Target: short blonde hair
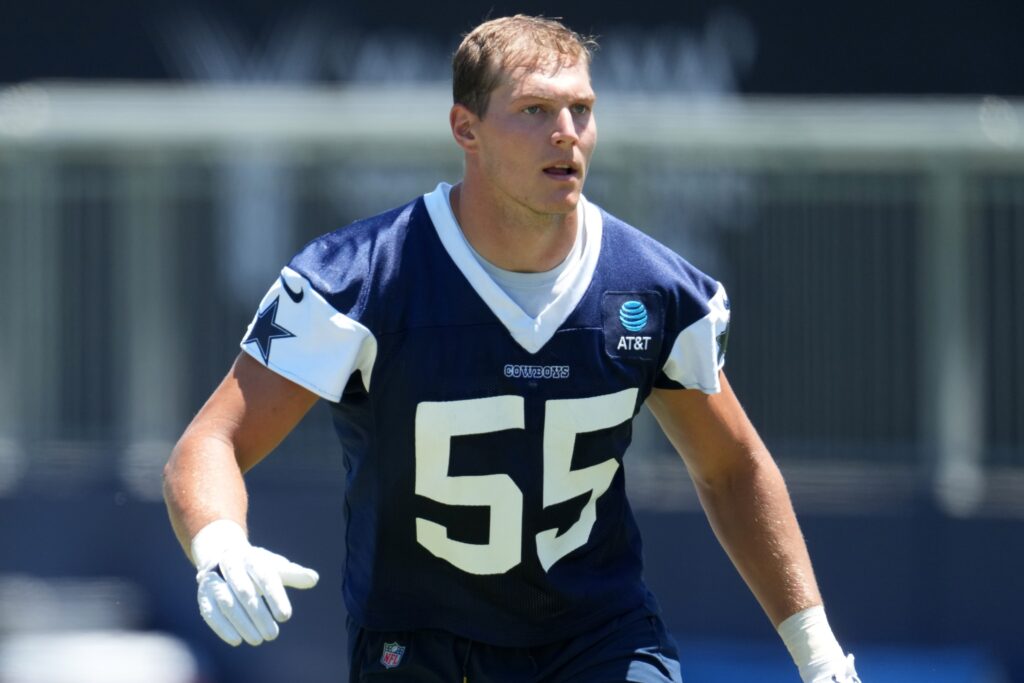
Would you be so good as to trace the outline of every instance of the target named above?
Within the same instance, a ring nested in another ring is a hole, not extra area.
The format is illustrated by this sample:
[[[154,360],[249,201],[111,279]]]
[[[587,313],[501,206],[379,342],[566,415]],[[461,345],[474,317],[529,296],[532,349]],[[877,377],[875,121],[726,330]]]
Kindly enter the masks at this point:
[[[453,58],[453,102],[463,105],[478,116],[483,117],[488,107],[490,94],[500,85],[502,76],[517,67],[535,67],[551,62],[561,65],[572,65],[582,60],[589,68],[592,52],[598,47],[595,38],[580,35],[554,19],[517,14],[484,22],[465,36]]]

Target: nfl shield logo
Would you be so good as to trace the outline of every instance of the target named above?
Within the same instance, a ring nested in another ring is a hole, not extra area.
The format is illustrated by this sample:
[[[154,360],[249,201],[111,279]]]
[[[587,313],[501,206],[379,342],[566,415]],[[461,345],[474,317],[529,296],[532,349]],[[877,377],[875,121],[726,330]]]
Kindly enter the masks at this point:
[[[390,669],[397,667],[400,663],[406,649],[405,646],[400,645],[396,642],[385,643],[380,661],[385,668]]]

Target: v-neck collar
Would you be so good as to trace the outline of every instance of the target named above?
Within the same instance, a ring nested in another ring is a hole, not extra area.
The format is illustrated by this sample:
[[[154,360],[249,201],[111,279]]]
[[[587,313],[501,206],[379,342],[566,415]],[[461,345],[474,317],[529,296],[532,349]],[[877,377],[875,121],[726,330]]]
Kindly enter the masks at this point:
[[[487,306],[506,328],[517,343],[531,354],[537,352],[551,339],[582,299],[591,282],[600,252],[603,224],[600,210],[581,197],[580,228],[587,231],[582,257],[568,266],[567,271],[558,279],[556,298],[535,318],[530,317],[498,286],[473,255],[452,212],[449,199],[451,184],[441,182],[433,192],[424,195],[425,204],[438,236],[449,256]]]

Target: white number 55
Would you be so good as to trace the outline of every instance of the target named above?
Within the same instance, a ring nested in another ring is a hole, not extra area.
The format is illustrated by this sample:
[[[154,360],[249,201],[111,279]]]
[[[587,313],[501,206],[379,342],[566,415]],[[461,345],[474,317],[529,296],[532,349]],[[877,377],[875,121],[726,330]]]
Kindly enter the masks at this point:
[[[485,398],[443,402],[422,402],[417,407],[415,431],[416,466],[415,493],[446,505],[490,507],[489,541],[485,544],[473,544],[450,539],[444,526],[422,518],[416,518],[417,541],[434,555],[469,573],[482,575],[505,573],[521,562],[523,494],[508,474],[448,476],[451,437],[525,428],[524,400],[521,396],[503,395]],[[608,490],[619,465],[614,458],[582,469],[570,469],[577,434],[613,427],[632,418],[637,392],[635,388],[595,397],[546,401],[543,441],[543,504],[545,508],[590,492],[579,518],[565,533],[558,535],[557,529],[548,529],[536,534],[537,555],[545,571],[566,555],[586,543],[596,520],[596,501]]]

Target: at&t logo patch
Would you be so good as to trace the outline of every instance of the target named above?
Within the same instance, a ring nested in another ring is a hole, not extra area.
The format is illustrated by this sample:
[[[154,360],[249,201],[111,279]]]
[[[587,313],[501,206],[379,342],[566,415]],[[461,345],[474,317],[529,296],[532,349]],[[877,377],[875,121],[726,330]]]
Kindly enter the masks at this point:
[[[604,334],[607,353],[613,357],[647,359],[656,359],[659,355],[664,315],[662,299],[658,292],[605,292],[602,309]]]

